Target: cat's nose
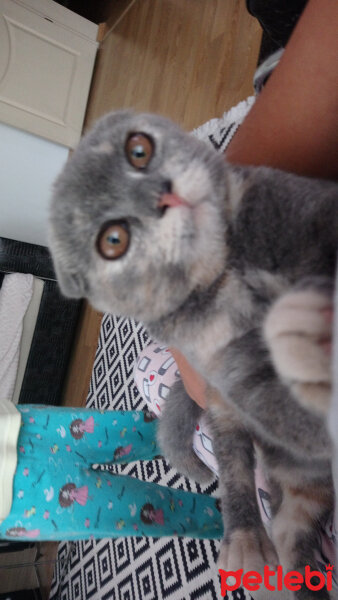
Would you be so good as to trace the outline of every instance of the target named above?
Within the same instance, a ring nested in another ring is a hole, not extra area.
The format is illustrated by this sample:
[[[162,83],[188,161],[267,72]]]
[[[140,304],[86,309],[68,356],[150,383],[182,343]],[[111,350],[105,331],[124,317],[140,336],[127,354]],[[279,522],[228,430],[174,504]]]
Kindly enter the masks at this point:
[[[172,192],[172,183],[170,180],[166,180],[162,182],[161,187],[161,195],[164,194],[171,194]]]

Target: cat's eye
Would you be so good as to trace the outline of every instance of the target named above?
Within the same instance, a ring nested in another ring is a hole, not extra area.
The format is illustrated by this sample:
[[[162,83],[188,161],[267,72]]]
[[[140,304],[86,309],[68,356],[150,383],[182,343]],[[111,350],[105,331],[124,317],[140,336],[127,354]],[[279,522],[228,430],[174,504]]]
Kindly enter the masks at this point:
[[[141,132],[139,133],[132,133],[127,139],[125,147],[125,152],[128,160],[130,164],[134,167],[138,169],[142,169],[146,168],[150,161],[152,157],[154,149],[154,143],[151,137]]]
[[[102,257],[107,260],[116,260],[125,254],[129,246],[130,236],[129,227],[127,221],[121,220],[117,221],[110,221],[104,224],[99,233],[96,243],[97,250]]]

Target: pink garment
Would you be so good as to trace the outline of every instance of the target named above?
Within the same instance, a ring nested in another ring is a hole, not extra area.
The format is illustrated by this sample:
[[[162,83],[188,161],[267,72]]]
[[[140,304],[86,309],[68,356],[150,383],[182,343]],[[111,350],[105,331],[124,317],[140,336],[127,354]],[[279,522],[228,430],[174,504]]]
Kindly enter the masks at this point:
[[[88,486],[81,486],[83,487],[73,489],[71,490],[70,495],[70,496],[74,502],[75,501],[82,506],[85,506],[87,502],[88,496]]]
[[[133,446],[131,445],[133,444],[129,444],[128,446],[122,447],[118,449],[118,453],[117,453],[119,457],[126,456],[131,452]]]
[[[151,516],[156,524],[163,525],[164,525],[164,514],[162,509],[157,509],[153,511],[152,510]]]
[[[34,529],[32,530],[26,531],[24,535],[27,537],[31,538],[35,538],[39,536],[40,534],[40,530],[38,529]]]
[[[39,536],[40,534],[40,530],[38,529],[27,530],[26,528],[22,527],[17,527],[19,528],[14,528],[10,530],[9,529],[9,534],[13,536],[14,537],[20,537],[35,538]]]
[[[90,417],[84,421],[80,424],[79,428],[81,432],[92,433],[94,432],[94,420],[93,416],[90,416]]]

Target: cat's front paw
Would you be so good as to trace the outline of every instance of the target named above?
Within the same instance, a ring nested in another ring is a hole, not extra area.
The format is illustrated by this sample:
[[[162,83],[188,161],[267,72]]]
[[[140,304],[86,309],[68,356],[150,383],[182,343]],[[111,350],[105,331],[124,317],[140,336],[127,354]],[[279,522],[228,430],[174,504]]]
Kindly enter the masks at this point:
[[[264,326],[264,333],[276,370],[300,402],[309,408],[326,413],[331,399],[331,356],[333,309],[332,288],[329,281],[323,280],[314,285],[306,284],[292,290],[277,300],[268,313]]]
[[[218,569],[225,571],[229,573],[221,573],[221,579],[225,577],[227,582],[230,586],[241,583],[237,578],[236,571],[243,569],[242,576],[251,571],[258,573],[264,578],[264,567],[268,566],[272,571],[276,572],[276,568],[279,563],[278,557],[273,544],[263,527],[255,529],[236,529],[230,536],[228,540],[223,540],[218,560]],[[287,589],[277,590],[275,585],[275,590],[268,589],[263,582],[254,593],[255,600],[290,600],[295,598]]]
[[[183,475],[196,481],[203,484],[211,482],[214,477],[213,473],[200,459],[193,450],[193,439],[197,422],[199,421],[203,412],[201,408],[188,396],[181,380],[178,380],[171,389],[169,397],[166,401],[157,430],[157,440],[166,460]]]
[[[215,477],[213,473],[198,457],[192,448],[179,446],[179,447],[174,448],[172,444],[166,444],[159,428],[158,442],[163,451],[165,460],[170,464],[170,466],[189,479],[192,479],[198,483],[204,485],[211,483]]]
[[[263,527],[258,527],[254,529],[235,529],[228,538],[223,540],[221,546],[218,561],[218,568],[227,571],[236,571],[242,568],[244,573],[250,571],[254,571],[263,574],[265,565],[274,569],[278,564],[278,557],[273,544]]]

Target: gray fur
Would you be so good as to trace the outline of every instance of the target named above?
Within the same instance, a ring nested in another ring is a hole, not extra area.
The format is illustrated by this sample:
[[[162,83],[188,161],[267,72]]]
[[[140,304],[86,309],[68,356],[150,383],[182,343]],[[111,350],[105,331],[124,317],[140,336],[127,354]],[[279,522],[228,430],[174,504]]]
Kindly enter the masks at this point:
[[[279,514],[288,514],[286,501],[306,489],[327,489],[325,502],[312,516],[313,523],[332,507],[331,448],[324,414],[313,409],[306,396],[308,387],[279,374],[278,360],[272,361],[269,344],[263,334],[264,322],[278,299],[303,288],[319,291],[333,284],[336,262],[338,222],[337,184],[299,177],[268,168],[234,167],[226,164],[221,156],[167,120],[157,116],[119,112],[104,117],[82,141],[55,184],[50,221],[50,245],[60,285],[64,294],[71,297],[86,297],[99,310],[133,317],[144,322],[153,338],[179,348],[209,383],[212,397],[209,410],[215,448],[220,470],[220,486],[225,533],[220,559],[222,568],[230,564],[243,531],[251,535],[256,549],[250,555],[244,545],[242,554],[246,565],[275,561],[275,554],[261,524],[254,489],[254,446],[260,448],[267,475],[279,493],[273,504],[277,525]],[[159,428],[159,439],[169,458],[185,473],[204,476],[204,470],[192,456],[190,450],[193,427],[200,411],[178,384],[173,391]],[[128,219],[131,235],[128,252],[118,260],[106,261],[95,251],[98,231],[107,220]],[[308,543],[315,538],[315,526],[305,525],[300,521],[295,530],[293,550],[277,546],[277,552],[288,568],[303,568],[302,556],[313,564],[313,548]],[[124,149],[127,134],[143,131],[154,139],[155,153],[146,169],[138,171],[127,162]],[[160,210],[158,203],[169,182],[172,189],[189,203],[189,207]],[[306,597],[328,599],[324,591]],[[178,453],[176,446],[181,440],[183,451]],[[304,589],[298,595],[302,599],[306,593]]]
[[[195,429],[203,411],[187,394],[184,388],[182,381],[178,380],[172,387],[167,401],[164,406],[162,418],[165,426],[158,429],[158,441],[159,445],[164,452],[166,459],[173,465],[178,465],[181,473],[202,483],[206,483],[212,479],[212,475],[209,469],[202,463],[193,450],[193,436]],[[183,405],[186,410],[181,410]],[[177,417],[178,413],[180,416],[179,420]]]

